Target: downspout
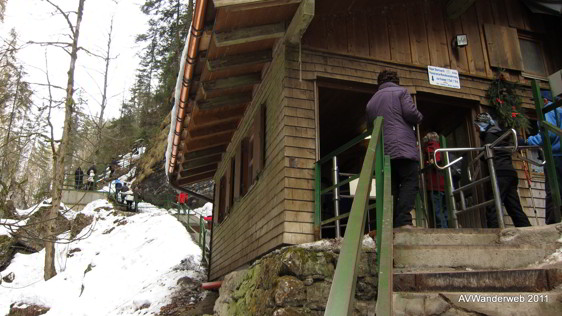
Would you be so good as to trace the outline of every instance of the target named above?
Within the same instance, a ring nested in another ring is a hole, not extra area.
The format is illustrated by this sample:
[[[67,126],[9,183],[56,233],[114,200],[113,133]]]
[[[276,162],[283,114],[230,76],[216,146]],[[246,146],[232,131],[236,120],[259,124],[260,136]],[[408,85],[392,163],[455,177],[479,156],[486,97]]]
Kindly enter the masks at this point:
[[[204,21],[204,16],[207,4],[207,0],[197,0],[195,8],[195,15],[192,21],[191,31],[189,39],[187,59],[184,68],[184,72],[181,91],[178,106],[179,108],[177,112],[171,154],[168,171],[169,176],[173,173],[177,162],[177,156],[181,139],[181,135],[183,128],[183,122],[186,115],[188,104],[188,96],[191,85],[196,62],[199,45],[203,33]]]

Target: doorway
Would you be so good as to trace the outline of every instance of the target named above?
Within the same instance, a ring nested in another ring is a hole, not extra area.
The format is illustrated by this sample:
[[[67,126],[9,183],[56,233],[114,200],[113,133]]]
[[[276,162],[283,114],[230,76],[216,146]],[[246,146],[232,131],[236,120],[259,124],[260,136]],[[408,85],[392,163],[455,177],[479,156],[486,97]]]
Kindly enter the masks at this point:
[[[422,147],[422,158],[425,166],[429,165],[428,161],[427,146],[424,146],[424,136],[431,132],[445,136],[448,148],[469,147],[474,147],[478,146],[477,137],[472,122],[472,118],[479,104],[477,101],[468,100],[446,96],[427,93],[417,93],[416,100],[418,110],[423,114],[424,118],[419,128]],[[441,227],[441,221],[435,216],[438,206],[434,201],[439,194],[435,192],[438,186],[434,184],[435,179],[439,180],[440,172],[436,173],[434,168],[424,168],[423,177],[424,184],[421,183],[422,179],[420,175],[420,194],[429,218],[429,227]],[[457,215],[459,226],[476,228],[485,226],[485,209],[481,209]],[[455,188],[468,183],[468,178],[466,172],[467,168],[466,163],[472,157],[468,156],[458,166],[457,172],[453,172],[453,183]],[[483,202],[484,193],[481,186],[472,190],[465,195],[468,206]],[[451,160],[458,157],[450,156]],[[441,200],[445,206],[445,200]]]

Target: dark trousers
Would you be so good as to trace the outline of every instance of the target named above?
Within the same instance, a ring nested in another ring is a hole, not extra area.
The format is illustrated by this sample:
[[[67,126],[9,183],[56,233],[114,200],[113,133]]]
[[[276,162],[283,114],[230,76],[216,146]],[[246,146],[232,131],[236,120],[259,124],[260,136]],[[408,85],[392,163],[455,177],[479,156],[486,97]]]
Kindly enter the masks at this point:
[[[418,175],[419,167],[419,162],[414,160],[406,159],[391,159],[391,189],[394,200],[394,227],[398,227],[406,225],[412,225],[412,217],[410,212],[414,208],[415,200],[419,187]]]
[[[549,183],[549,176],[546,166],[544,169],[546,180],[545,186],[546,192],[545,221],[546,225],[556,223],[554,218],[554,214],[555,206],[552,199],[552,194],[551,189]],[[557,179],[559,188],[560,195],[562,198],[562,157],[558,156],[554,156],[554,161]]]
[[[518,180],[517,175],[514,171],[501,172],[503,170],[497,170],[497,180],[500,193],[500,198],[513,222],[516,227],[522,227],[531,226],[527,216],[522,209],[517,191]],[[495,206],[487,208],[487,224],[488,228],[498,228],[499,226]],[[488,195],[488,199],[493,199],[493,194],[491,191]]]

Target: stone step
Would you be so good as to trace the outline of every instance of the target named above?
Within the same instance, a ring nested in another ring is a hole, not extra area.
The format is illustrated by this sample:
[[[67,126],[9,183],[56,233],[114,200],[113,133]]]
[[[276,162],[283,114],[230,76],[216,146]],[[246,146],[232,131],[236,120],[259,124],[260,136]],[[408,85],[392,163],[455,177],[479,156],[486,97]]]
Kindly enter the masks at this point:
[[[500,229],[413,229],[409,230],[397,230],[394,234],[394,244],[397,245],[480,245],[486,245],[499,243],[500,239]]]
[[[507,292],[540,292],[549,291],[562,284],[562,269],[519,269],[515,270],[468,271],[430,272],[395,272],[393,281],[394,287],[394,291],[403,292],[426,292],[455,291],[462,292],[466,291],[471,292],[492,292],[496,291]]]
[[[473,315],[502,316],[528,316],[532,315],[549,316],[558,316],[562,315],[562,291],[550,291],[548,292],[520,292],[516,293],[502,292],[489,292],[485,293],[477,292],[442,292],[438,293],[432,292],[395,292],[393,295],[393,312],[395,316],[418,315],[460,315],[464,316]]]
[[[552,253],[550,249],[545,249],[527,245],[494,244],[492,245],[474,245],[455,246],[447,245],[443,246],[425,245],[420,245],[410,246],[400,245],[394,246],[394,266],[397,268],[447,268],[460,269],[469,268],[483,270],[497,270],[523,268],[543,259]]]

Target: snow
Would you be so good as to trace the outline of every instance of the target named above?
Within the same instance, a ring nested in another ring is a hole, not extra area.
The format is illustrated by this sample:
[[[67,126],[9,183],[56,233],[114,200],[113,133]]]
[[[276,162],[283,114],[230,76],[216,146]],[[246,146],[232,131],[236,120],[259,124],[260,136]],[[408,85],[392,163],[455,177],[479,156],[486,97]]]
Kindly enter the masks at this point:
[[[201,250],[192,240],[184,227],[167,211],[146,203],[139,203],[139,213],[132,216],[121,215],[113,210],[111,204],[106,200],[96,200],[87,205],[81,213],[95,217],[91,225],[83,229],[76,240],[69,243],[61,242],[56,245],[56,267],[58,274],[48,281],[43,281],[44,250],[34,254],[16,254],[10,265],[1,274],[15,273],[15,280],[11,283],[4,282],[0,286],[0,315],[6,315],[12,303],[34,304],[49,307],[48,316],[144,315],[153,315],[159,311],[161,307],[169,303],[169,299],[173,291],[179,288],[177,279],[187,276],[200,280],[205,276],[201,266]],[[58,236],[63,241],[68,239],[68,232]],[[31,210],[22,210],[23,214]],[[0,229],[0,234],[6,233]]]

